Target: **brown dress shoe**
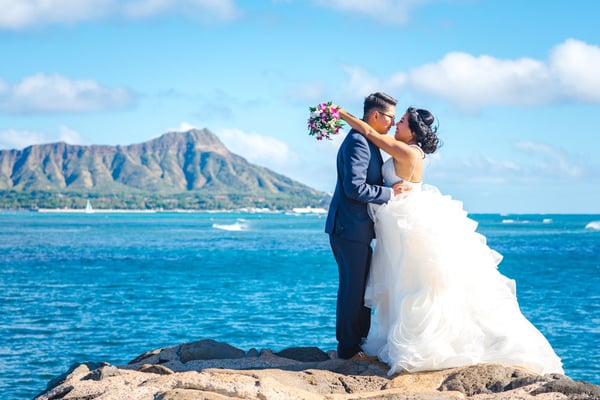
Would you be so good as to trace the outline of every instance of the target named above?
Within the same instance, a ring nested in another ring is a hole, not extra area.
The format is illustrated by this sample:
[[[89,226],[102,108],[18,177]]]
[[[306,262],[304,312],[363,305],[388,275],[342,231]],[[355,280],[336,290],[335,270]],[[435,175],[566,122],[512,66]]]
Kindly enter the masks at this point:
[[[378,357],[376,356],[370,356],[363,352],[364,351],[360,351],[350,358],[350,360],[355,361],[373,361],[378,360]]]

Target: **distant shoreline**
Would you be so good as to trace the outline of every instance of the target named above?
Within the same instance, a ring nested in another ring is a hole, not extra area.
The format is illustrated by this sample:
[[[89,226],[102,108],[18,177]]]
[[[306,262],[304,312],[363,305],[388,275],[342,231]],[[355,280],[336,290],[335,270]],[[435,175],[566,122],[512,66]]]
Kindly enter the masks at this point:
[[[152,213],[161,212],[158,210],[131,209],[97,209],[90,211],[83,209],[61,209],[42,208],[30,210],[33,212],[46,213],[78,213],[83,214],[106,213]]]
[[[291,210],[272,210],[268,208],[251,208],[229,209],[202,210],[198,209],[114,209],[95,209],[91,210],[66,208],[41,208],[29,211],[41,213],[74,213],[78,214],[125,213],[146,213],[150,214],[155,213],[209,213],[232,212],[268,213],[280,213],[291,212],[297,214],[323,214],[327,213],[327,210],[323,208],[314,208],[309,206],[307,207],[292,208]]]

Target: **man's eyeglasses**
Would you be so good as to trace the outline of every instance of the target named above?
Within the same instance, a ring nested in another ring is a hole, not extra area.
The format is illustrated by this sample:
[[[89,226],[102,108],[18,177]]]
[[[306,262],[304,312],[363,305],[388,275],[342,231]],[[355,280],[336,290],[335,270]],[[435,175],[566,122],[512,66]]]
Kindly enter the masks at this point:
[[[395,120],[395,116],[384,113],[380,111],[376,111],[379,113],[383,115],[388,117],[389,118],[393,121]]]

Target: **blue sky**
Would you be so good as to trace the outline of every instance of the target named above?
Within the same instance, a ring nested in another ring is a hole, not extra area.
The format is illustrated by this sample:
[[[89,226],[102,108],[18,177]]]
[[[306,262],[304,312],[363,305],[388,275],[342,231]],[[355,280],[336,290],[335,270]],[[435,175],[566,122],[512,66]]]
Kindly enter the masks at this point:
[[[31,144],[64,141],[74,144],[129,144],[147,141],[171,130],[207,128],[217,134],[231,151],[312,187],[332,193],[335,182],[335,157],[341,138],[320,142],[307,135],[308,107],[329,99],[360,115],[364,97],[374,91],[387,91],[399,100],[399,112],[410,105],[428,109],[437,116],[443,147],[426,161],[426,181],[463,202],[468,212],[531,213],[600,213],[600,133],[597,126],[600,107],[600,31],[597,24],[600,1],[432,0],[51,0],[0,0],[0,149],[23,148]]]

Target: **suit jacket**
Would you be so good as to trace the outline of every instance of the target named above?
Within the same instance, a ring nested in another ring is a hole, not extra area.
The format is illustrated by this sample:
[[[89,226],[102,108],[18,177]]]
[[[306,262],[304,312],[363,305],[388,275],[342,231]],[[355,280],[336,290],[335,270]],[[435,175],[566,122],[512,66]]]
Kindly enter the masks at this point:
[[[393,192],[391,188],[384,187],[381,169],[383,162],[379,149],[358,132],[352,129],[347,135],[339,149],[337,157],[337,181],[333,197],[330,204],[325,228],[325,232],[331,235],[337,235],[348,240],[363,242],[370,242],[375,236],[373,223],[368,214],[367,203],[383,204],[390,200]]]

